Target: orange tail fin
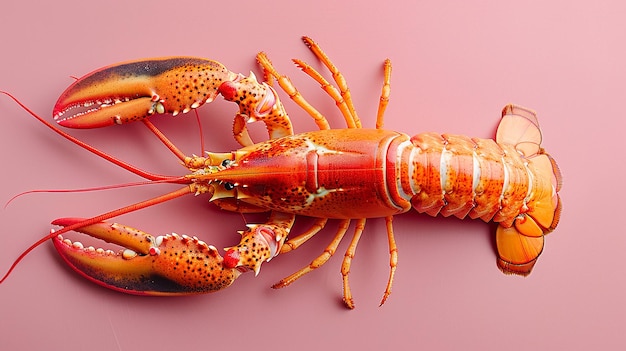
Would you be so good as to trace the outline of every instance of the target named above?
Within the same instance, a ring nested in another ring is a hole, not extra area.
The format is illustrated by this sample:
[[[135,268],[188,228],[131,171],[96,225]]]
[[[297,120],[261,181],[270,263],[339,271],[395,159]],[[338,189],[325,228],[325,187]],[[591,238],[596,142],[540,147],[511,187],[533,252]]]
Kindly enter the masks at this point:
[[[496,143],[514,145],[516,150],[521,153],[527,162],[527,168],[529,175],[529,191],[525,201],[525,207],[510,227],[499,226],[496,235],[496,241],[498,252],[498,267],[507,274],[529,275],[538,257],[542,252],[544,240],[543,236],[555,228],[560,218],[561,204],[558,193],[562,183],[560,170],[553,159],[541,148],[542,137],[535,112],[525,108],[513,105],[507,105],[502,111],[502,119],[498,127],[496,138]]]

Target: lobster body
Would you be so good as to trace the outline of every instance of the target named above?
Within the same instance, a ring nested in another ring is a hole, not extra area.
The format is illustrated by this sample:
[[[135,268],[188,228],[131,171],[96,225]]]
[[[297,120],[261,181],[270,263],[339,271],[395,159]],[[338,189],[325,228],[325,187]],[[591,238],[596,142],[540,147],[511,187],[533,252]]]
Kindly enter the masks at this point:
[[[492,139],[471,138],[460,135],[425,133],[410,137],[406,134],[380,129],[335,129],[304,133],[262,142],[233,152],[234,158],[231,166],[208,178],[232,184],[238,200],[266,209],[321,218],[347,219],[384,217],[407,212],[412,207],[422,214],[477,218],[502,223],[509,228],[519,215],[528,211],[533,204],[530,194],[544,188],[553,197],[551,180],[532,162],[528,162],[512,145],[498,144]]]
[[[321,230],[329,219],[338,219],[340,224],[334,238],[321,255],[305,267],[273,286],[286,286],[325,263],[335,252],[352,220],[356,220],[355,233],[342,262],[344,301],[349,308],[354,307],[348,282],[350,264],[367,218],[385,217],[390,256],[390,276],[381,304],[389,296],[397,262],[397,253],[392,224],[392,216],[414,210],[421,213],[496,221],[497,266],[506,274],[528,275],[543,249],[544,236],[555,228],[559,221],[561,176],[555,162],[541,147],[542,137],[534,111],[513,105],[506,105],[494,140],[447,134],[423,133],[414,136],[382,129],[384,113],[389,99],[391,64],[387,59],[384,65],[384,79],[375,129],[362,129],[343,76],[317,44],[305,36],[304,42],[331,73],[337,87],[329,83],[319,72],[300,60],[293,61],[337,103],[348,129],[330,129],[327,119],[304,99],[286,76],[279,74],[264,53],[258,53],[257,59],[265,74],[266,82],[258,82],[254,74],[247,77],[231,72],[222,64],[212,60],[189,57],[158,58],[121,63],[99,69],[79,79],[61,95],[53,111],[54,119],[63,127],[92,128],[141,121],[180,159],[187,171],[184,176],[163,176],[150,173],[119,160],[69,135],[33,112],[9,95],[43,124],[70,141],[147,180],[186,185],[178,190],[90,218],[61,218],[52,223],[63,227],[34,244],[19,257],[0,283],[5,279],[21,258],[42,242],[51,239],[63,259],[82,276],[109,288],[138,295],[174,295],[213,292],[228,286],[243,273],[252,270],[258,274],[262,264],[276,256],[296,249]],[[209,194],[211,201],[224,210],[242,212],[270,212],[267,221],[260,224],[248,224],[238,245],[227,248],[223,258],[216,248],[193,236],[170,234],[155,237],[140,230],[105,221],[123,214],[176,198],[187,194]],[[227,153],[208,152],[202,156],[187,156],[174,145],[147,118],[153,115],[186,113],[214,100],[218,94],[239,106],[233,125],[233,136],[243,148]],[[320,130],[294,135],[291,121],[272,84],[275,78],[283,91],[314,119]],[[61,235],[71,231],[79,232],[125,247],[119,252],[88,247]],[[270,140],[254,143],[248,133],[247,122],[264,122]],[[296,217],[301,215],[318,218],[312,228],[289,238]]]

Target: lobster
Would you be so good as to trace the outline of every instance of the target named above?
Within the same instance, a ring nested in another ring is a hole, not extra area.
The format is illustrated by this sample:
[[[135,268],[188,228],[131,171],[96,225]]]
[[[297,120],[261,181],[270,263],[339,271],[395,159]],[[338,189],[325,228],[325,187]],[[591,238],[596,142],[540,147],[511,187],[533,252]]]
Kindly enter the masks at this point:
[[[65,128],[94,128],[141,121],[179,158],[189,173],[175,177],[149,173],[111,156],[75,138],[33,112],[9,93],[4,92],[33,116],[61,136],[115,164],[148,180],[184,185],[181,189],[91,218],[62,218],[51,222],[60,227],[41,239],[21,254],[0,282],[4,281],[20,260],[37,246],[50,239],[65,262],[81,275],[96,283],[115,290],[137,295],[181,295],[213,292],[229,287],[243,272],[254,271],[257,275],[262,264],[276,256],[296,249],[318,233],[330,219],[339,220],[339,228],[323,253],[308,265],[275,284],[274,289],[287,286],[327,262],[343,239],[352,220],[356,220],[355,231],[342,263],[343,299],[347,307],[354,308],[348,273],[367,218],[385,218],[390,256],[390,271],[381,306],[390,295],[398,258],[392,223],[393,216],[415,209],[419,213],[477,219],[496,223],[497,266],[505,273],[525,276],[530,273],[543,249],[544,235],[556,229],[560,215],[561,174],[553,158],[540,147],[542,138],[535,112],[513,104],[505,106],[494,140],[447,134],[425,133],[412,136],[383,129],[384,112],[389,101],[391,64],[388,58],[384,63],[384,77],[375,130],[362,128],[344,77],[319,46],[311,38],[303,37],[304,43],[332,74],[334,86],[315,69],[301,60],[293,60],[303,72],[315,80],[336,103],[347,125],[346,129],[331,129],[326,118],[305,100],[286,75],[279,74],[264,52],[256,55],[265,79],[260,83],[252,72],[249,76],[233,73],[217,61],[191,57],[169,57],[127,62],[101,68],[75,81],[59,98],[53,110],[54,120]],[[138,229],[106,221],[120,215],[188,194],[207,194],[220,209],[245,213],[269,213],[265,223],[247,225],[239,244],[226,249],[223,257],[217,248],[193,236],[173,234],[154,236]],[[243,147],[228,153],[207,152],[202,156],[186,156],[148,120],[152,115],[188,113],[219,96],[240,106],[233,123],[233,137]],[[320,130],[294,134],[291,121],[274,87],[274,81],[298,105],[313,118]],[[71,230],[121,246],[118,252],[85,246],[62,236]],[[269,140],[254,143],[246,125],[256,121],[264,122]],[[297,215],[317,218],[311,227],[296,235],[289,235]]]

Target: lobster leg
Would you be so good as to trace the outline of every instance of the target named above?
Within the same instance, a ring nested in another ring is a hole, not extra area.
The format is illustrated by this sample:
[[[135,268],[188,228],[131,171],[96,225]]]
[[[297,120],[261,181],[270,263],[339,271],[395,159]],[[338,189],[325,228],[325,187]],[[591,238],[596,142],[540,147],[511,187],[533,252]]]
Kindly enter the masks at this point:
[[[351,116],[356,128],[361,128],[361,123],[358,117],[352,101],[351,95],[346,81],[343,75],[332,62],[326,54],[315,41],[305,36],[301,39],[320,61],[325,65],[332,75],[333,79],[338,87],[341,95],[341,99],[336,98],[332,94],[328,94],[336,100],[338,106],[345,103],[345,105],[349,111],[349,115]]]
[[[312,117],[317,125],[321,130],[330,129],[328,122],[324,116],[316,109],[305,100],[287,76],[278,73],[265,53],[262,52],[257,55],[257,60],[264,70],[266,78],[268,78],[272,76],[276,78],[278,83],[286,94],[303,109]]]
[[[384,125],[384,114],[386,110],[387,106],[389,102],[390,90],[391,65],[391,61],[387,58],[384,62],[384,79],[378,108],[377,112],[376,129],[382,129]]]
[[[276,289],[285,287],[291,284],[304,275],[311,272],[325,264],[333,255],[348,229],[351,220],[343,220],[339,223],[339,227],[331,243],[327,246],[322,254],[313,260],[310,264],[278,282],[271,287]]]
[[[394,235],[392,223],[393,219],[393,216],[389,216],[385,218],[389,246],[390,262],[390,270],[389,275],[388,282],[379,306],[382,306],[390,295],[397,265],[398,261],[398,251]]]
[[[318,59],[320,59],[332,74],[333,78],[339,89],[333,86],[317,71],[312,67],[301,60],[295,59],[293,61],[300,69],[319,83],[322,88],[330,97],[334,99],[344,118],[347,124],[348,128],[361,128],[361,123],[358,117],[351,98],[350,92],[344,77],[341,73],[321,49],[318,44],[308,37],[303,37],[304,43],[308,46]],[[328,123],[325,117],[305,100],[295,87],[287,76],[279,74],[265,54],[262,52],[257,55],[257,60],[263,68],[267,80],[271,80],[272,76],[276,79],[281,87],[289,97],[314,118],[317,124],[320,129],[329,129]]]
[[[354,257],[358,243],[365,227],[366,218],[361,218],[363,219],[358,219],[355,228],[355,232],[353,236],[352,240],[345,254],[341,267],[341,271],[343,282],[343,299],[344,303],[348,308],[353,309],[355,307],[349,283],[349,274],[352,260]]]
[[[361,128],[360,121],[357,116],[351,101],[350,104],[343,98],[345,92],[341,92],[327,81],[321,74],[308,64],[300,60],[295,59],[294,61],[299,68],[305,73],[317,81],[321,87],[329,96],[335,100],[337,106],[340,110],[347,124],[348,128]]]
[[[280,253],[281,254],[297,249],[299,247],[318,233],[319,231],[323,229],[328,221],[328,218],[318,218],[316,221],[309,229],[295,237],[289,239],[283,246]]]

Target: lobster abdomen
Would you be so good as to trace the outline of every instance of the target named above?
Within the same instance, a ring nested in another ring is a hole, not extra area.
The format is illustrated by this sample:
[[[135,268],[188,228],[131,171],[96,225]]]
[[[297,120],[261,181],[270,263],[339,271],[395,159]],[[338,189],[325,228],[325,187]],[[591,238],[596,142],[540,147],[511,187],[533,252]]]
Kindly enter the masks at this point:
[[[506,228],[514,226],[529,237],[538,237],[553,230],[560,216],[560,202],[558,194],[561,183],[560,172],[553,159],[540,148],[541,135],[533,112],[514,106],[507,106],[503,112],[503,118],[499,126],[496,140],[475,138],[458,135],[428,133],[418,134],[399,152],[397,167],[399,176],[398,186],[404,198],[409,198],[413,206],[418,212],[433,215],[479,218],[487,222],[494,221]]]
[[[504,109],[495,140],[470,138],[464,136],[429,133],[416,135],[398,151],[397,162],[398,175],[397,188],[402,198],[409,198],[416,211],[436,215],[478,218],[499,223],[496,233],[496,244],[498,251],[498,266],[504,273],[525,275],[529,274],[543,249],[544,235],[552,231],[557,225],[560,217],[561,205],[558,193],[561,186],[561,174],[555,162],[540,146],[542,138],[535,113],[519,106],[507,105]]]
[[[432,215],[455,216],[462,219],[469,215],[472,218],[480,218],[486,221],[505,222],[509,226],[522,209],[529,187],[529,170],[525,167],[520,155],[509,145],[499,145],[491,139],[470,138],[466,136],[430,133],[422,133],[411,138],[411,145],[402,151],[409,168],[400,173],[402,188],[411,198],[412,205],[418,212]]]

